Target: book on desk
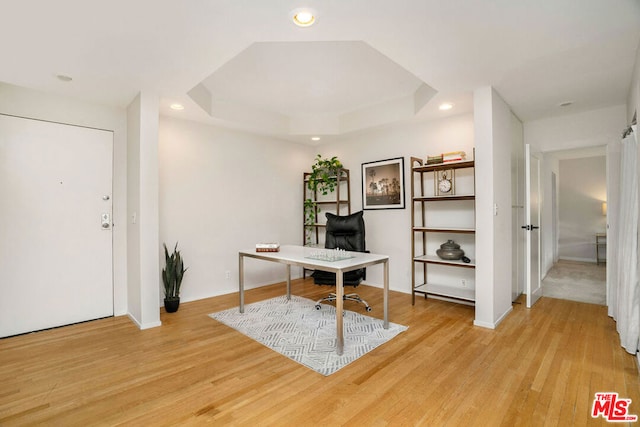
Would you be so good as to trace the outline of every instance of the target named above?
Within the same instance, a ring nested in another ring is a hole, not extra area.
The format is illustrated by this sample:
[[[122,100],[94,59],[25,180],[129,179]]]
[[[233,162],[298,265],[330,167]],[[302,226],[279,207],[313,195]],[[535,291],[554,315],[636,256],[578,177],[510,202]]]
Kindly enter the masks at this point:
[[[257,243],[256,246],[256,252],[279,252],[281,246],[277,243]]]

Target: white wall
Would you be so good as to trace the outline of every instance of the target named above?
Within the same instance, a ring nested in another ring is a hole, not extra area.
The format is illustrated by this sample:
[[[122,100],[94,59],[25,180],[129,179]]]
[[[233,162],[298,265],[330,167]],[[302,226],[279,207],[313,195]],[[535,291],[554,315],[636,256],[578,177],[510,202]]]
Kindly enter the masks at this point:
[[[476,273],[476,312],[475,325],[491,328],[495,328],[512,309],[511,303],[512,289],[512,197],[511,154],[514,131],[512,127],[513,115],[508,106],[491,86],[474,90],[474,111],[476,158],[476,240],[477,250]]]
[[[189,301],[238,291],[238,250],[254,248],[257,242],[278,242],[282,244],[303,244],[302,226],[303,216],[302,174],[312,165],[315,150],[307,146],[162,116],[160,123],[160,246],[164,241],[170,249],[177,243],[187,267],[181,291],[181,301]],[[245,259],[245,286],[249,288],[283,281],[287,278],[284,266],[252,259]],[[299,277],[302,273],[294,267],[292,274]]]
[[[127,112],[127,215],[128,224],[127,245],[127,280],[128,284],[127,293],[128,315],[138,324],[142,324],[142,289],[140,255],[140,229],[137,215],[140,210],[140,136],[141,118],[140,99],[138,95],[128,107]]]
[[[18,87],[0,82],[0,112],[5,114],[75,125],[110,130],[114,132],[113,168],[113,265],[114,295],[114,315],[122,315],[127,313],[127,254],[126,187],[127,172],[126,165],[127,152],[126,141],[126,113],[124,109],[101,106],[74,99],[62,97],[30,89]]]
[[[559,259],[592,262],[596,262],[595,245],[595,234],[606,232],[606,217],[602,215],[602,204],[606,199],[606,156],[601,156],[594,157],[560,160],[559,165]]]
[[[542,203],[541,220],[542,224],[540,229],[541,235],[541,278],[544,278],[557,260],[558,252],[559,196],[559,158],[552,153],[547,153],[542,155],[541,174],[541,183],[542,187],[541,196]],[[554,203],[553,199],[555,193],[555,200],[556,212],[552,211]],[[553,176],[555,173],[555,192],[554,189]],[[556,229],[554,233],[554,225]]]
[[[158,235],[159,225],[158,142],[159,98],[156,94],[143,92],[139,94],[129,106],[127,111],[128,125],[128,199],[127,210],[130,227],[128,233],[128,263],[129,267],[128,302],[129,314],[133,321],[142,329],[161,325],[158,305],[160,290],[159,240]]]
[[[434,122],[383,128],[346,136],[337,142],[319,147],[311,147],[170,118],[161,117],[159,131],[160,241],[172,245],[178,242],[189,268],[183,284],[182,301],[188,301],[237,291],[238,270],[237,249],[253,247],[257,241],[276,241],[294,244],[302,244],[302,172],[308,171],[317,153],[327,156],[337,155],[352,172],[352,211],[361,209],[361,163],[395,157],[405,157],[405,200],[409,207],[409,156],[421,157],[454,149],[465,150],[471,158],[473,151],[473,116],[468,114]],[[126,110],[99,106],[0,83],[0,109],[3,113],[114,130],[114,183],[113,206],[115,315],[127,314],[127,227],[133,227],[131,215],[127,215],[127,114]],[[391,254],[391,288],[410,294],[410,215],[408,209],[400,210],[365,211],[368,230],[368,246],[370,250]],[[284,269],[280,266],[250,260],[245,263],[247,269],[246,282],[248,288],[284,280]],[[367,282],[374,285],[382,285],[382,270],[374,267],[369,270]],[[140,275],[136,262],[129,269],[134,278]],[[134,172],[131,185],[140,186]],[[138,206],[134,203],[129,210],[133,213]],[[141,290],[134,287],[132,291],[138,295]]]
[[[388,127],[346,136],[337,141],[313,149],[313,154],[320,154],[324,157],[338,156],[346,168],[350,170],[352,198],[352,213],[362,209],[362,163],[400,157],[404,157],[405,209],[373,210],[364,211],[366,230],[367,249],[374,253],[386,254],[390,256],[390,289],[411,294],[411,230],[410,157],[425,157],[454,150],[466,151],[468,160],[473,158],[473,117],[470,113],[432,122]],[[383,286],[382,269],[379,265],[367,269],[367,284],[374,286]]]

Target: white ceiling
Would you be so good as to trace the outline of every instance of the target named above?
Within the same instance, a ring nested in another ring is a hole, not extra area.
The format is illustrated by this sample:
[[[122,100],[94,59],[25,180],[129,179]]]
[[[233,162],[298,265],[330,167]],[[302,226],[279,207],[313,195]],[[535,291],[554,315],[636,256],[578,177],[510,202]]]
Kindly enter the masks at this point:
[[[307,141],[310,135],[335,135],[411,118],[428,103],[436,91],[412,74],[362,41],[309,41],[303,42],[256,42],[214,72],[188,94],[212,117],[231,120],[240,123],[252,123],[256,129],[277,133],[304,136]]]
[[[111,0],[105,3],[92,0],[0,0],[0,81],[124,108],[140,90],[155,91],[161,96],[161,113],[306,142],[313,131],[323,134],[324,142],[335,135],[383,123],[350,113],[365,111],[395,120],[424,120],[471,111],[473,89],[491,84],[523,121],[626,103],[640,36],[640,0],[308,0],[304,2],[288,0]],[[290,10],[307,5],[317,10],[317,24],[308,28],[295,27],[289,20]],[[206,87],[215,108],[204,109],[188,95]],[[455,108],[446,114],[436,109],[441,101],[455,102]],[[186,108],[181,113],[168,110],[172,102],[182,102]],[[59,73],[74,77],[68,84],[54,77]],[[410,115],[405,104],[413,96],[414,108]],[[346,113],[358,125],[344,126]],[[563,101],[574,101],[570,107],[557,107]]]

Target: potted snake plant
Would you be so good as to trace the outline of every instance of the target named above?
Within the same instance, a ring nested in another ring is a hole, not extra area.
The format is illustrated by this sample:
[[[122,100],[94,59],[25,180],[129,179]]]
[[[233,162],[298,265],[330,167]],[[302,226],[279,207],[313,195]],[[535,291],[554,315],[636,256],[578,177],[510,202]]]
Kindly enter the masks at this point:
[[[165,256],[165,267],[162,271],[162,277],[164,288],[164,292],[165,296],[164,300],[164,304],[166,312],[171,313],[178,311],[180,300],[180,289],[184,274],[188,270],[184,266],[183,260],[180,253],[177,249],[177,242],[172,253],[169,254],[166,244],[163,244]]]

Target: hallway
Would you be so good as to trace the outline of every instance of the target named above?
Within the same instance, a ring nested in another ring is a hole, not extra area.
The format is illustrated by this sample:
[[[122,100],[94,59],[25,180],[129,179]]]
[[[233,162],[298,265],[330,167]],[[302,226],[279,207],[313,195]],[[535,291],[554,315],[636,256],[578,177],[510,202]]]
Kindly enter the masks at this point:
[[[606,264],[602,264],[598,265],[594,263],[561,260],[553,266],[542,282],[543,296],[548,297],[602,305],[606,305]]]

